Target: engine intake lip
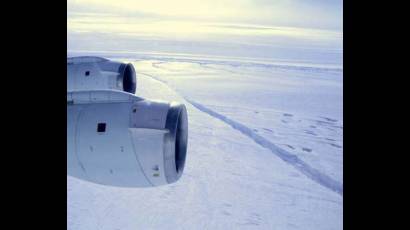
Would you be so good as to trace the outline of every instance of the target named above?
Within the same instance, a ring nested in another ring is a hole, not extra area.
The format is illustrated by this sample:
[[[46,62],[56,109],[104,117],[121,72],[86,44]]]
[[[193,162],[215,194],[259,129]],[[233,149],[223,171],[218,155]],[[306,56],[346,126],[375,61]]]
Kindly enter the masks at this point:
[[[136,73],[134,68],[132,64],[121,64],[119,69],[120,75],[120,80],[122,84],[123,91],[130,93],[135,94],[136,90]]]
[[[186,107],[182,104],[172,102],[170,105],[167,116],[165,129],[169,130],[169,133],[165,135],[165,145],[164,164],[165,176],[168,183],[172,183],[178,180],[181,176],[183,172],[185,164],[187,151],[188,137],[188,121]]]

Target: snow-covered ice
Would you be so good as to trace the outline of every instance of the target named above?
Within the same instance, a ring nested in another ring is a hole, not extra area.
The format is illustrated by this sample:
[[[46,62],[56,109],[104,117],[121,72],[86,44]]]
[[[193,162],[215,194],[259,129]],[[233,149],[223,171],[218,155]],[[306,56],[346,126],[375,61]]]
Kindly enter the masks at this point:
[[[337,65],[232,58],[217,58],[208,56],[145,54],[135,55],[104,55],[133,63],[138,75],[137,95],[150,99],[173,100],[185,103],[189,113],[189,142],[186,166],[183,177],[177,183],[157,188],[131,189],[106,187],[82,181],[68,176],[67,189],[68,219],[68,229],[343,229],[343,68]]]

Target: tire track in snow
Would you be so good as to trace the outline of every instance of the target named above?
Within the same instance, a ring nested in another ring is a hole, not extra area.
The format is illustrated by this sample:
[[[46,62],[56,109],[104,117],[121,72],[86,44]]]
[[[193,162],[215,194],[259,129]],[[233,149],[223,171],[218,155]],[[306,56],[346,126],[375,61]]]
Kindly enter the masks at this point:
[[[333,179],[327,175],[312,167],[297,156],[279,147],[267,139],[261,136],[256,133],[250,128],[221,114],[214,111],[201,104],[191,100],[179,93],[186,101],[199,110],[211,116],[220,120],[251,139],[256,143],[261,146],[269,150],[285,162],[289,164],[295,168],[300,172],[309,178],[321,185],[343,196],[343,184]],[[140,73],[164,84],[171,88],[166,81],[160,79],[150,74]],[[173,90],[177,92],[174,88]]]

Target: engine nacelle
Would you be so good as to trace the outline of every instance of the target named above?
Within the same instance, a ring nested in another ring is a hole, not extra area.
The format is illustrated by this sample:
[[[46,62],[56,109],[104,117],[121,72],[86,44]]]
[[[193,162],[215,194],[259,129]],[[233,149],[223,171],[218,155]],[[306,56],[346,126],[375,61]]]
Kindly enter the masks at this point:
[[[96,57],[74,57],[70,58],[67,58],[67,91],[83,90],[87,90],[110,89],[123,91],[134,94],[137,86],[135,69],[132,64],[127,64],[119,62],[111,61],[107,59]]]
[[[181,177],[184,169],[187,151],[188,131],[188,121],[186,107],[182,104],[171,102],[164,102],[147,100],[121,90],[101,89],[90,90],[88,85],[86,90],[67,90],[67,174],[80,179],[104,185],[124,187],[146,187],[163,185],[175,182]],[[72,71],[77,70],[76,74],[82,74],[84,67],[76,67],[77,63],[85,66],[85,59],[72,59]],[[101,59],[105,61],[87,62],[89,66],[94,66],[97,71],[102,69],[98,65],[110,63],[107,59]],[[79,80],[82,76],[73,75],[67,76]],[[84,62],[75,63],[79,60]],[[103,74],[98,77],[106,76]]]

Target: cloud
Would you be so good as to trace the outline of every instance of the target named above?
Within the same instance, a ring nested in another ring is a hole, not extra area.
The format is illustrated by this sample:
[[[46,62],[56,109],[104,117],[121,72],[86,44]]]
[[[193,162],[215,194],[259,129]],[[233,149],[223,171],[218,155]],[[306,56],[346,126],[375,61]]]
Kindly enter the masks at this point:
[[[297,59],[341,62],[342,55],[342,1],[328,0],[223,0],[176,0],[170,1],[148,0],[68,0],[67,25],[68,51],[95,52],[150,52],[199,54],[240,57],[247,56],[255,58]]]
[[[68,0],[68,13],[69,17],[76,13],[88,13],[111,14],[125,16],[132,18],[159,20],[184,20],[208,22],[247,24],[254,24],[274,26],[302,27],[328,29],[336,29],[340,30],[342,26],[342,2],[334,0],[236,0],[174,0],[172,1],[160,0]]]

